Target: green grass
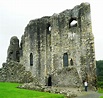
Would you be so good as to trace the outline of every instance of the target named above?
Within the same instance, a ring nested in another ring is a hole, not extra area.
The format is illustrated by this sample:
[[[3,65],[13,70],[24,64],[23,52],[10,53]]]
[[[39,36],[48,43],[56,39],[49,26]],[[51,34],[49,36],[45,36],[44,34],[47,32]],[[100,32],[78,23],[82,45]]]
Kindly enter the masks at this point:
[[[99,93],[103,93],[103,89],[99,88],[98,91]],[[101,98],[103,98],[103,96],[98,97]]]
[[[99,93],[103,93],[103,89],[102,88],[98,88],[98,91]]]
[[[15,88],[20,84],[15,83],[11,83],[3,82],[4,83],[0,82],[0,98],[66,98],[62,95],[56,94],[46,93],[48,92],[42,92],[30,90]]]

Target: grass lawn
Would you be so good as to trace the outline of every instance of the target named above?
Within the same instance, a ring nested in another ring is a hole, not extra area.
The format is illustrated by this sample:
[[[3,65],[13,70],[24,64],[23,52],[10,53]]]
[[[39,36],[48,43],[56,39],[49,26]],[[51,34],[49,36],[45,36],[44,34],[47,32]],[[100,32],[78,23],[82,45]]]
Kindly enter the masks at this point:
[[[99,88],[101,89],[98,89],[99,94],[100,93],[103,93],[103,89]],[[100,98],[103,98],[103,96],[100,96]]]
[[[0,98],[66,98],[62,95],[56,94],[46,93],[48,92],[42,92],[29,90],[16,88],[19,84],[15,83],[11,83],[3,82],[4,83],[0,82]]]

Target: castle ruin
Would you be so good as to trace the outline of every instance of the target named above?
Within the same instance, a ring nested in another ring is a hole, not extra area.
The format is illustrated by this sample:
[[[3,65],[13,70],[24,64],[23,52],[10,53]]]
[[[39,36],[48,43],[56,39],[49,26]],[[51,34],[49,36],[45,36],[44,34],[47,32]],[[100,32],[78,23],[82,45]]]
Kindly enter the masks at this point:
[[[17,64],[21,64],[25,67],[25,71],[30,73],[33,78],[37,80],[40,85],[54,86],[63,87],[80,87],[85,79],[88,80],[89,86],[91,87],[95,87],[96,77],[96,72],[95,74],[96,67],[95,60],[94,39],[94,37],[92,33],[91,19],[90,8],[90,4],[86,3],[82,3],[82,4],[76,6],[72,9],[68,10],[66,10],[58,14],[54,14],[51,16],[46,16],[39,19],[31,20],[27,26],[26,25],[25,31],[21,39],[20,46],[19,43],[19,39],[15,36],[11,38],[9,47],[7,53],[7,62],[15,61]],[[15,72],[13,73],[11,72],[9,76],[7,74],[6,78],[10,78],[11,75],[13,78],[13,74],[16,78],[17,77]],[[2,69],[5,74],[5,69],[1,68],[0,73],[2,82],[7,80],[2,80]],[[28,77],[27,76],[25,80],[24,78],[24,82],[25,82]],[[2,67],[8,66],[8,64],[4,65],[6,65]],[[17,68],[16,71],[21,69]],[[13,79],[9,79],[9,81],[11,80]],[[16,66],[15,63],[14,66]],[[14,81],[16,81],[15,78]]]

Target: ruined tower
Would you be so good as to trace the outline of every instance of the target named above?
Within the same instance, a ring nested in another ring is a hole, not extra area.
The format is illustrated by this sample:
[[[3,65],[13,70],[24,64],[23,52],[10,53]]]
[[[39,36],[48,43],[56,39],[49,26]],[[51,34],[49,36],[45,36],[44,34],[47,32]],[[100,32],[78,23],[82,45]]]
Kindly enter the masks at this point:
[[[32,72],[33,76],[38,78],[38,79],[42,85],[49,84],[47,81],[51,81],[52,85],[59,86],[75,86],[81,84],[84,79],[88,79],[88,83],[89,81],[91,85],[93,85],[93,81],[95,81],[95,59],[94,42],[94,38],[92,32],[91,22],[90,9],[90,5],[87,3],[83,3],[80,5],[78,5],[74,7],[74,8],[70,10],[66,10],[58,14],[54,14],[53,16],[49,16],[43,17],[39,19],[31,20],[25,29],[25,33],[22,37],[21,45],[22,49],[22,56],[20,57],[20,61],[24,66],[25,64],[26,69]]]
[[[38,80],[39,84],[41,85],[56,86],[77,87],[82,85],[82,83],[85,79],[88,80],[90,88],[95,86],[96,77],[95,68],[96,70],[95,60],[94,39],[94,37],[92,33],[91,19],[90,8],[90,4],[86,3],[82,3],[82,4],[76,6],[72,9],[68,10],[66,10],[58,14],[54,14],[51,16],[46,16],[38,19],[32,20],[29,23],[26,27],[23,36],[22,35],[20,46],[18,46],[18,40],[15,36],[10,40],[13,40],[17,42],[17,44],[13,43],[15,44],[10,43],[10,44],[8,51],[8,59],[11,60],[17,61],[23,65],[25,66],[26,70],[31,72],[33,77]],[[12,50],[10,47],[14,47]]]

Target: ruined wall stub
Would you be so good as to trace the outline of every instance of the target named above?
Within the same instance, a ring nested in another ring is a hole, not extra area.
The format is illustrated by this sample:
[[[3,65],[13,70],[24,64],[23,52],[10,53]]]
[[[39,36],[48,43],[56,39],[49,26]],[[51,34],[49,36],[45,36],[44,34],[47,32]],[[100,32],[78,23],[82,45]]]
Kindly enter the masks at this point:
[[[19,39],[15,36],[14,36],[10,39],[10,43],[7,53],[7,61],[10,61],[11,60],[19,62],[20,58],[19,47]]]

